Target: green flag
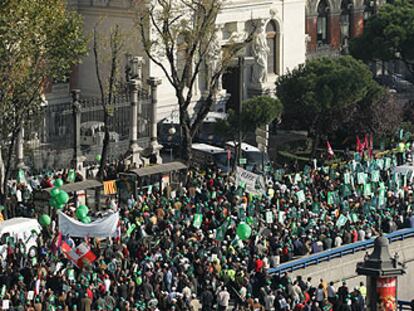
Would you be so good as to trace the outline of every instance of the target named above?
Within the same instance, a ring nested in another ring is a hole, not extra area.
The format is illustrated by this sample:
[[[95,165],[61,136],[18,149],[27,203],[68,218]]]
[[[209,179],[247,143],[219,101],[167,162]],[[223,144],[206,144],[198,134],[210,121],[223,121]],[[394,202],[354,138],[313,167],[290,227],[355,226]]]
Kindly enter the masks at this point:
[[[335,204],[335,193],[333,191],[329,191],[331,192],[328,192],[327,199],[327,203],[328,205],[332,205]]]
[[[384,169],[387,170],[391,167],[391,158],[387,157],[385,158]]]
[[[296,192],[297,200],[298,198],[298,203],[300,204],[304,202],[305,202],[305,195],[303,190],[299,190],[301,191]]]
[[[302,179],[300,175],[301,174],[296,173],[294,179],[294,184],[295,184],[299,183]]]
[[[266,216],[266,223],[270,224],[273,223],[273,215],[272,211],[266,211],[265,218]]]
[[[128,229],[126,233],[127,236],[130,237],[132,233],[136,228],[136,224],[132,224]]]
[[[25,175],[24,170],[20,169],[18,171],[16,180],[18,184],[21,184],[26,183]]]
[[[347,172],[345,172],[343,178],[344,176],[344,183],[346,184],[350,184],[350,174]]]
[[[348,220],[349,219],[345,216],[341,214],[336,223],[336,227],[340,228],[346,224]]]
[[[371,186],[371,184],[370,183],[366,183],[365,185],[364,183],[364,196],[367,197],[372,195]]]
[[[74,169],[70,169],[68,173],[67,179],[68,180],[66,181],[70,183],[75,182],[76,176],[75,171]]]
[[[313,228],[316,224],[315,220],[314,219],[310,219],[310,220],[306,227],[305,226],[305,231],[307,231]]]
[[[363,185],[365,182],[365,174],[364,172],[361,172],[357,173],[357,182],[359,185]]]
[[[223,241],[225,237],[228,227],[231,221],[230,217],[228,217],[221,226],[216,229],[216,235],[215,239],[219,241]]]
[[[378,206],[381,207],[385,204],[385,189],[380,188],[379,192],[378,201]]]
[[[241,221],[245,221],[246,219],[246,213],[243,207],[239,206],[237,212],[238,210],[238,219]]]
[[[278,222],[280,223],[284,223],[285,217],[285,212],[283,211],[279,211],[278,216]]]
[[[382,170],[384,169],[384,159],[378,159],[376,162],[379,169]]]
[[[193,224],[193,228],[194,227],[198,229],[200,228],[202,223],[203,217],[203,215],[201,214],[194,214]]]
[[[320,204],[317,202],[313,202],[312,205],[312,209],[311,209],[313,213],[318,214],[320,213]]]
[[[380,177],[380,173],[379,170],[374,170],[372,171],[371,172],[371,182],[379,182]]]

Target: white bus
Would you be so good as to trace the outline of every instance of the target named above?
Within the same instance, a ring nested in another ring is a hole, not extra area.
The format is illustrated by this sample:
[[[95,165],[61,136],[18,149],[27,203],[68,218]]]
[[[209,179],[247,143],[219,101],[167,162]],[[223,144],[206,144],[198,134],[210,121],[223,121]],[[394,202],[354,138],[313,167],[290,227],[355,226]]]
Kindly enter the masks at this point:
[[[227,173],[231,170],[231,154],[223,148],[210,145],[203,143],[194,143],[192,145],[193,161],[200,166],[215,167],[221,170],[222,172]]]
[[[246,159],[246,164],[245,168],[250,171],[263,172],[266,165],[270,164],[270,160],[267,153],[263,152],[258,148],[249,144],[242,142],[241,147],[241,154],[240,158]],[[230,149],[235,155],[236,153],[237,142],[231,141],[226,142],[226,147],[230,148]]]

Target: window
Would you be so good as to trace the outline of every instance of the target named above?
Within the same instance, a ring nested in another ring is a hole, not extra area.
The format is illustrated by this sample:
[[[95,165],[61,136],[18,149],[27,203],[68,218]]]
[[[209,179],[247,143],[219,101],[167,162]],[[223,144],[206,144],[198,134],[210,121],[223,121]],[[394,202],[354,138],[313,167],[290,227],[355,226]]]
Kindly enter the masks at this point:
[[[321,0],[319,3],[317,13],[318,11],[317,24],[317,40],[318,44],[327,44],[329,43],[328,34],[328,18],[329,6],[326,1],[327,0]]]
[[[370,18],[374,13],[375,3],[373,0],[365,0],[364,3],[364,22]]]
[[[274,22],[275,21],[271,21],[267,24],[266,28],[267,42],[269,49],[269,55],[267,59],[267,72],[270,74],[276,74],[278,73],[277,66],[277,28]]]

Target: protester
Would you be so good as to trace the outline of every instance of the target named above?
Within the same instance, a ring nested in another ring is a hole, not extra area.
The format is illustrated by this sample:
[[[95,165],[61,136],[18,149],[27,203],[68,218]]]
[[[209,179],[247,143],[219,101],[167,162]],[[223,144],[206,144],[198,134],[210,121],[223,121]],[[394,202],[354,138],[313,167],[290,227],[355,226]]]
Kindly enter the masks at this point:
[[[59,235],[59,225],[54,218],[38,237],[38,254],[31,259],[20,247],[19,240],[9,245],[6,258],[0,268],[1,299],[8,300],[12,307],[26,306],[38,310],[206,310],[231,310],[231,305],[237,305],[237,310],[279,310],[364,309],[366,289],[363,285],[350,292],[345,282],[336,291],[335,284],[323,280],[318,284],[298,278],[292,281],[288,275],[277,277],[266,274],[268,269],[297,257],[320,252],[349,243],[370,238],[382,232],[391,232],[404,227],[413,226],[412,206],[414,202],[411,175],[395,174],[396,157],[391,155],[380,159],[356,159],[338,167],[305,167],[303,171],[276,170],[266,177],[265,187],[260,186],[254,191],[248,191],[243,183],[237,183],[233,177],[220,175],[217,171],[190,171],[188,183],[175,192],[175,197],[168,197],[155,187],[149,191],[140,191],[136,197],[131,197],[124,203],[112,199],[107,202],[108,213],[120,212],[119,235],[105,241],[89,238],[75,238]],[[30,196],[35,190],[52,186],[53,181],[59,178],[67,181],[69,172],[63,171],[28,177],[26,182],[18,181],[10,184],[10,197],[7,204],[16,208],[5,209],[8,219],[18,214],[18,206],[34,216],[38,217],[30,201]],[[62,242],[74,247],[86,242],[97,259],[80,269],[62,252]],[[67,204],[62,211],[71,217],[76,217],[74,208]],[[89,211],[92,219],[98,218],[98,211]]]

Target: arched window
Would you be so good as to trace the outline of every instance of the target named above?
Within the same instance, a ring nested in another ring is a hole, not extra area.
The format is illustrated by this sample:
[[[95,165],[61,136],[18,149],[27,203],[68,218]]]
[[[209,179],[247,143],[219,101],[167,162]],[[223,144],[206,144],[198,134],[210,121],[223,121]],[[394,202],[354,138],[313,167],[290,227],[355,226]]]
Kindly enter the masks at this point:
[[[370,18],[374,13],[375,7],[375,2],[372,0],[364,0],[364,22]]]
[[[267,72],[270,74],[276,74],[278,73],[277,66],[277,29],[276,25],[274,21],[270,21],[267,25],[266,28],[266,32],[267,42],[269,49],[269,55],[267,59]]]
[[[329,43],[328,32],[328,22],[329,6],[326,0],[321,0],[318,5],[318,9],[317,10],[318,14],[317,21],[317,41],[319,45],[322,44],[327,44]]]
[[[340,25],[341,29],[341,36],[342,42],[350,38],[352,34],[351,30],[352,24],[352,1],[350,0],[342,0],[341,5]]]

